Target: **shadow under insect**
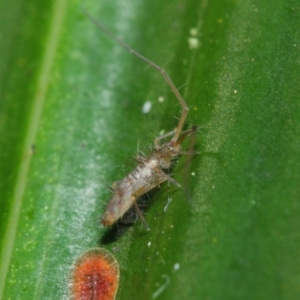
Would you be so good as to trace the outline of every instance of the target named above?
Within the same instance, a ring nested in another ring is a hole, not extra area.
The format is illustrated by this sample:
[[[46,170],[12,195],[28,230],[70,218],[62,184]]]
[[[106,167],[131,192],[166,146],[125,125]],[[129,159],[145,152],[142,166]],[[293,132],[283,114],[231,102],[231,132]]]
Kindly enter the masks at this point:
[[[105,226],[112,226],[102,239],[102,243],[112,242],[118,239],[140,218],[146,230],[150,230],[143,215],[153,203],[154,195],[158,190],[162,183],[167,182],[178,187],[182,187],[179,183],[171,177],[172,170],[178,159],[184,154],[187,158],[187,171],[189,168],[191,158],[196,152],[190,148],[186,151],[181,150],[181,144],[187,137],[196,133],[198,127],[194,126],[192,128],[184,132],[175,143],[172,140],[161,145],[159,143],[160,140],[174,134],[175,130],[160,137],[155,139],[155,148],[149,156],[141,156],[137,158],[138,166],[123,179],[113,184],[114,189],[112,198],[108,204],[104,213],[101,219],[101,223]],[[194,142],[190,145],[194,148]],[[188,186],[184,184],[185,189]],[[188,178],[187,173],[185,178]],[[167,202],[166,207],[169,206]]]
[[[111,230],[115,236],[121,236],[126,230],[120,230],[121,224],[131,224],[135,222],[138,217],[143,223],[146,229],[150,230],[143,216],[143,212],[151,205],[151,201],[147,198],[153,199],[153,197],[149,197],[149,192],[158,187],[166,181],[180,188],[181,185],[168,174],[173,165],[173,161],[183,155],[191,156],[196,153],[190,150],[184,151],[181,145],[187,137],[194,136],[197,131],[197,126],[193,126],[189,130],[183,131],[185,121],[189,111],[189,107],[165,70],[133,49],[121,40],[90,15],[85,13],[99,29],[130,53],[150,66],[160,74],[173,93],[181,107],[181,114],[175,129],[156,137],[154,141],[154,146],[149,156],[140,155],[136,158],[138,163],[136,168],[120,181],[114,183],[113,188],[113,195],[102,216],[101,220],[102,226],[112,226]],[[143,200],[146,194],[146,201]]]
[[[111,226],[99,240],[99,244],[102,245],[112,243],[116,241],[122,237],[139,219],[139,215],[134,205],[115,223]],[[140,212],[144,214],[152,205],[155,201],[155,194],[161,189],[158,187],[143,195],[138,199],[137,203],[138,209],[139,207]],[[147,234],[147,230],[140,233],[143,234]]]

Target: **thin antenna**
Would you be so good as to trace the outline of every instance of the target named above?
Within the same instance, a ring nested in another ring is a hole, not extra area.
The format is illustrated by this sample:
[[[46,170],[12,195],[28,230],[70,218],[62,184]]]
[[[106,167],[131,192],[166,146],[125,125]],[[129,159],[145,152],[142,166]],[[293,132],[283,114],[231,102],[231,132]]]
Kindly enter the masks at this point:
[[[182,111],[181,117],[180,119],[174,135],[172,139],[173,142],[176,142],[179,137],[180,134],[186,118],[189,111],[189,109],[185,101],[168,75],[165,70],[137,52],[117,37],[84,9],[83,11],[90,20],[101,30],[118,43],[130,53],[135,56],[142,60],[155,69],[160,72],[163,77],[177,98],[181,105],[183,110]]]

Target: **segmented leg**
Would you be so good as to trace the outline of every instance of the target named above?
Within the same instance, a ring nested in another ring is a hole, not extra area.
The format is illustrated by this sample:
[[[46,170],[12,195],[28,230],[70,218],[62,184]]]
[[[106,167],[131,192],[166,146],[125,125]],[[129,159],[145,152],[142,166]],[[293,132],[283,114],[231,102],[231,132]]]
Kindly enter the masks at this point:
[[[155,138],[154,143],[157,148],[160,148],[160,142],[163,138],[164,139],[169,136],[174,135],[174,133],[177,131],[175,130],[177,129],[173,130],[157,137]]]
[[[171,141],[175,143],[178,139],[180,135],[186,118],[189,111],[189,109],[185,101],[170,78],[165,70],[156,64],[137,52],[117,37],[99,22],[95,19],[86,11],[84,11],[86,15],[90,18],[92,22],[109,36],[117,42],[128,51],[128,52],[137,57],[151,66],[155,69],[160,72],[166,82],[167,83],[178,100],[182,108],[181,116],[177,127],[175,130],[174,135]]]
[[[139,217],[147,231],[150,231],[150,229],[146,222],[145,218],[144,218],[142,213],[138,206],[136,201],[134,201],[134,206],[137,213]]]

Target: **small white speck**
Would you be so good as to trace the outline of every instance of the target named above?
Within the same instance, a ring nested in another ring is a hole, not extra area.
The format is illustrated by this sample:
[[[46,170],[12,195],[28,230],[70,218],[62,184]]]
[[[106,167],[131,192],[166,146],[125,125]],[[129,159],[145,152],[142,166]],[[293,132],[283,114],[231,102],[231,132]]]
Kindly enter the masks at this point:
[[[189,37],[188,40],[189,48],[192,49],[197,49],[199,47],[200,43],[198,38],[194,37]]]
[[[163,98],[165,97],[160,96],[159,98],[158,96],[158,102],[162,103],[162,101],[163,103],[165,99]]]
[[[190,28],[190,30],[189,31],[191,36],[195,36],[199,33],[198,32],[197,28]]]
[[[175,263],[173,268],[173,272],[177,271],[178,269],[179,271],[180,265],[179,263]]]
[[[195,176],[195,172],[192,172],[191,175],[194,176]]]
[[[148,245],[149,248],[151,245],[151,241],[149,241],[147,245]]]
[[[142,111],[145,115],[146,114],[150,112],[152,105],[153,104],[149,101],[147,101],[143,104]]]
[[[234,94],[237,94],[238,91],[236,90],[234,90]]]

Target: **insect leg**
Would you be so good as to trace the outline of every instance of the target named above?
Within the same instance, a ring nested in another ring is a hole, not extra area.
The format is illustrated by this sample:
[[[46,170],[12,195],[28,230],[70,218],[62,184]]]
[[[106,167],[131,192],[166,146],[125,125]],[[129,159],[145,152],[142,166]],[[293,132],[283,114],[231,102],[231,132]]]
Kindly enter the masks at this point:
[[[137,52],[117,37],[112,33],[104,26],[90,15],[87,11],[84,10],[84,12],[96,26],[117,42],[130,53],[138,58],[142,60],[151,66],[155,69],[160,72],[166,82],[167,83],[178,100],[182,108],[181,116],[177,127],[175,130],[174,135],[172,139],[172,143],[177,141],[179,137],[186,118],[189,111],[189,109],[185,101],[174,84],[165,70]]]
[[[154,187],[154,186],[150,185],[152,186],[147,187],[149,188],[142,187],[139,189],[133,194],[132,194],[131,198],[133,202],[133,204],[138,215],[143,224],[147,231],[151,230],[150,229],[147,224],[140,209],[139,208],[136,201],[138,198],[140,196],[146,193]]]
[[[147,231],[150,231],[150,229],[147,224],[144,217],[143,216],[142,212],[141,211],[138,206],[136,201],[132,202],[134,203],[134,206],[137,213],[143,224]]]
[[[189,184],[187,178],[190,178],[190,172],[192,155],[194,154],[198,154],[198,152],[196,151],[194,151],[195,141],[195,137],[197,129],[197,126],[193,126],[191,129],[192,132],[189,134],[191,135],[189,147],[188,151],[186,151],[187,157],[184,172],[184,179],[185,177],[183,184],[186,197],[189,201],[190,202],[192,202],[192,195],[190,191]]]
[[[162,139],[164,139],[169,136],[174,135],[175,131],[176,133],[176,128],[175,130],[173,130],[164,134],[161,135],[155,138],[154,143],[157,148],[161,147],[160,146],[160,144],[159,144]]]
[[[143,224],[146,229],[146,230],[150,230],[144,218],[142,213],[137,204],[136,200],[142,195],[153,189],[153,188],[158,186],[163,182],[166,180],[168,180],[167,175],[163,173],[163,174],[167,176],[160,176],[160,178],[147,187],[143,187],[138,190],[133,194],[132,194],[131,198],[133,202],[133,204],[137,212],[137,213]]]
[[[181,144],[188,136],[193,135],[196,133],[198,127],[197,126],[193,126],[192,128],[184,132],[178,140],[177,139],[176,145]]]
[[[165,173],[160,169],[155,169],[155,172],[159,174],[159,176],[161,176],[163,178],[162,182],[167,180],[168,181],[178,187],[181,187],[181,185],[175,180],[170,176]]]

